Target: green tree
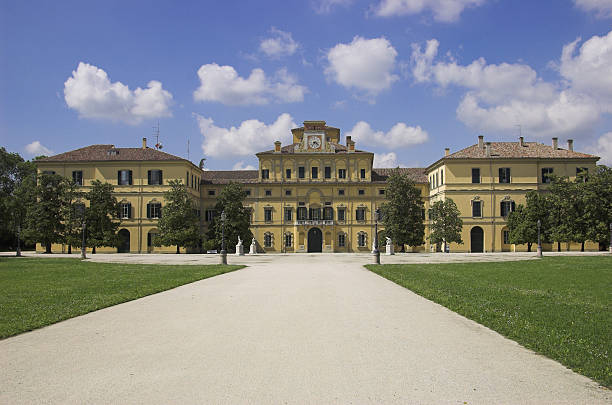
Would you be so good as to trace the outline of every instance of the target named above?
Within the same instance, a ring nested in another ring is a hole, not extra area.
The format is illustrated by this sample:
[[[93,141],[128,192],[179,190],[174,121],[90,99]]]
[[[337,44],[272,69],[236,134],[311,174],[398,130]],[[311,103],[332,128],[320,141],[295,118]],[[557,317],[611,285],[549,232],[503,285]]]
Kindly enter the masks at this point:
[[[442,243],[449,244],[453,242],[461,244],[463,243],[461,236],[463,222],[460,217],[460,213],[456,205],[452,199],[448,198],[444,200],[437,201],[430,207],[430,233],[429,238],[431,243],[435,244]]]
[[[222,223],[220,215],[224,210],[226,215],[225,228],[225,233],[226,247],[233,251],[237,242],[239,237],[248,244],[253,236],[250,230],[250,210],[246,207],[244,207],[243,202],[246,197],[246,193],[238,183],[230,183],[221,190],[214,208],[216,215],[211,224],[207,234],[207,248],[214,244],[218,249],[221,247],[222,231]]]
[[[584,185],[584,191],[583,198],[585,202],[587,229],[587,238],[606,246],[610,243],[610,223],[612,223],[612,168],[605,166],[598,166],[594,175],[589,176],[589,180]]]
[[[68,253],[72,253],[72,246],[76,246],[80,245],[82,228],[82,214],[80,211],[80,206],[83,205],[83,193],[79,191],[77,186],[71,179],[67,179],[67,185],[64,193],[62,207],[62,217],[64,224],[63,238],[68,247]]]
[[[153,241],[156,246],[165,246],[176,245],[176,253],[180,254],[180,247],[198,247],[201,243],[201,235],[199,221],[196,211],[196,207],[193,200],[188,193],[184,184],[178,180],[172,180],[169,182],[171,189],[163,194],[166,203],[163,209],[163,214],[159,220],[158,225],[159,232]]]
[[[581,243],[581,251],[584,251],[584,243],[587,239],[588,226],[585,196],[585,188],[587,183],[581,178],[571,181],[565,177],[553,177],[549,190],[550,194],[551,208],[549,222],[551,225],[550,239],[560,242],[574,242]]]
[[[515,244],[526,244],[530,253],[533,243],[537,243],[537,238],[538,234],[537,227],[537,221],[541,220],[541,237],[543,241],[550,240],[552,229],[550,212],[551,212],[551,198],[535,191],[529,191],[526,196],[526,206],[520,205],[508,216],[509,242]]]
[[[7,216],[8,221],[5,235],[11,237],[11,243],[16,243],[16,252],[17,256],[21,256],[21,241],[24,239],[21,230],[25,227],[28,208],[32,206],[35,202],[36,178],[36,167],[32,162],[26,161],[22,161],[17,163],[16,175],[14,179],[14,186],[11,194],[4,199],[3,209],[11,215]]]
[[[45,246],[45,253],[51,253],[51,247],[52,243],[58,243],[62,242],[62,236],[64,229],[64,224],[62,220],[62,207],[65,189],[67,184],[65,179],[59,175],[51,174],[41,174],[38,178],[38,182],[33,191],[33,196],[31,202],[27,208],[26,223],[26,227],[24,230],[24,236],[28,239],[34,242],[39,242]]]
[[[118,242],[117,231],[120,222],[116,219],[118,208],[117,200],[113,195],[113,186],[108,183],[103,183],[98,180],[93,180],[91,190],[85,194],[85,198],[89,201],[89,206],[86,211],[87,224],[86,222],[87,246],[92,247],[92,253],[96,253],[96,248],[102,246],[117,246]]]
[[[381,205],[382,220],[385,236],[389,237],[404,250],[404,245],[415,246],[423,245],[424,241],[425,229],[423,219],[423,202],[420,191],[412,180],[406,174],[402,174],[399,170],[395,170],[388,178],[387,185],[385,192],[386,202]]]

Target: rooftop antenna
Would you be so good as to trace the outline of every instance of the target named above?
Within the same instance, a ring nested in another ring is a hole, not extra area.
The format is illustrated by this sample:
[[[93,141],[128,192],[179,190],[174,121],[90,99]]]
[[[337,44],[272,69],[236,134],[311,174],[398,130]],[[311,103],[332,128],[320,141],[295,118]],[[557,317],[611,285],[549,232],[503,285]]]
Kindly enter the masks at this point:
[[[161,150],[163,147],[159,140],[160,133],[160,129],[159,120],[156,127],[155,125],[153,128],[153,134],[156,138],[156,141],[155,148]]]

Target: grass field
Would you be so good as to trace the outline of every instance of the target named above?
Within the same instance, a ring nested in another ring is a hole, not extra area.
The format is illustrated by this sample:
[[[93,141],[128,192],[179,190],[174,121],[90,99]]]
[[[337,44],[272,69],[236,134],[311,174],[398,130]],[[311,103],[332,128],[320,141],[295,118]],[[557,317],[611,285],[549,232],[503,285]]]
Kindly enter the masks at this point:
[[[537,352],[556,360],[575,371],[593,379],[608,387],[612,387],[612,257],[557,257],[538,260],[495,263],[467,263],[392,265],[367,265],[368,269],[386,278],[485,326]]]
[[[62,259],[10,258],[2,257],[0,261],[0,339],[37,328],[103,308],[166,290],[199,280],[236,270],[245,266],[199,265],[148,265],[81,262],[77,259]]]

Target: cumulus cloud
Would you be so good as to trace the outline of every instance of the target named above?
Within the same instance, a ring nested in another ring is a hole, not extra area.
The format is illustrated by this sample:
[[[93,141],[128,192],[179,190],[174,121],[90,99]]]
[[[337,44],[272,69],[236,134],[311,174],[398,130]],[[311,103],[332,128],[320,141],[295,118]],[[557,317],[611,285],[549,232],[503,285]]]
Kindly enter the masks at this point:
[[[457,21],[465,8],[474,7],[484,4],[485,0],[383,0],[376,6],[374,6],[374,13],[379,16],[385,17],[420,14],[425,11],[430,11],[436,21],[445,22],[450,22]]]
[[[597,162],[600,164],[604,164],[608,166],[612,166],[612,131],[604,134],[596,141],[595,145],[587,149],[588,152],[602,158]]]
[[[352,4],[354,0],[313,0],[312,3],[314,10],[319,14],[328,14],[332,12],[335,8],[340,7],[346,7]]]
[[[598,17],[604,18],[608,17],[612,17],[612,2],[609,0],[574,0],[575,5],[583,10],[587,12],[595,12]]]
[[[298,84],[296,77],[288,73],[286,69],[281,69],[271,78],[267,77],[262,69],[257,68],[252,70],[248,78],[240,77],[232,66],[220,66],[216,63],[201,65],[197,73],[200,80],[200,87],[194,91],[194,101],[214,101],[229,105],[264,105],[273,102],[299,102],[303,101],[307,88]]]
[[[291,33],[285,32],[273,27],[270,29],[271,37],[263,39],[260,43],[259,50],[269,57],[274,58],[279,58],[293,55],[299,47],[299,44],[293,40]]]
[[[238,156],[250,156],[257,152],[268,149],[272,149],[274,141],[278,140],[285,144],[290,143],[292,139],[291,129],[297,126],[290,114],[282,113],[273,123],[268,125],[256,119],[246,120],[236,127],[225,128],[216,126],[211,118],[207,118],[196,114],[195,116],[198,122],[200,131],[203,136],[202,149],[205,155],[217,157]]]
[[[232,170],[256,170],[256,167],[252,165],[248,164],[245,165],[244,161],[240,161],[233,165]]]
[[[387,168],[406,167],[405,165],[398,163],[397,158],[397,154],[394,152],[387,153],[379,153],[381,154],[375,153],[374,158],[373,167],[378,168]]]
[[[402,122],[397,123],[387,132],[379,131],[375,131],[371,128],[370,124],[364,121],[359,121],[346,135],[351,137],[358,145],[360,144],[377,147],[396,148],[402,148],[424,143],[428,140],[428,133],[419,126],[414,127],[409,126]]]
[[[64,84],[64,95],[67,105],[78,112],[81,118],[108,119],[114,121],[120,121],[130,124],[138,124],[144,119],[171,116],[170,106],[173,98],[172,94],[162,88],[162,83],[155,80],[150,81],[145,89],[139,87],[132,91],[128,86],[120,82],[111,82],[106,72],[98,67],[86,63],[80,62],[77,68]]]
[[[327,57],[329,65],[325,70],[326,75],[335,82],[349,89],[354,89],[363,92],[370,97],[374,97],[383,90],[389,89],[398,78],[394,71],[396,67],[396,60],[397,52],[388,40],[383,37],[371,39],[366,39],[356,35],[350,44],[341,43],[328,50]]]
[[[484,58],[479,58],[467,65],[458,64],[454,59],[434,63],[439,45],[436,39],[428,41],[425,50],[414,44],[411,60],[412,74],[416,83],[431,82],[442,88],[456,86],[467,90],[457,109],[457,117],[468,126],[479,131],[502,132],[514,132],[519,123],[527,134],[538,137],[570,135],[574,136],[590,132],[603,113],[612,111],[612,32],[605,37],[594,37],[585,42],[577,52],[577,41],[570,43],[563,48],[559,70],[563,79],[556,82],[547,82],[540,78],[535,70],[525,64],[488,64]]]
[[[42,156],[40,155],[50,156],[54,155],[54,152],[48,148],[41,144],[41,142],[37,140],[25,146],[25,151],[29,154],[33,156]]]

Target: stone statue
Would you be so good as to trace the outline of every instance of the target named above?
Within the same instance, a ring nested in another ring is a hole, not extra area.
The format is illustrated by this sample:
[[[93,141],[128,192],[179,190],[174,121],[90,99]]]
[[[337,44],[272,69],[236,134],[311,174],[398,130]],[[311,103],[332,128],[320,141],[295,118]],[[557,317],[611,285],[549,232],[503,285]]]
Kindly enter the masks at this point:
[[[244,250],[243,243],[239,235],[238,239],[238,243],[236,246],[236,250],[235,255],[241,256],[244,255]]]
[[[241,238],[240,237],[239,235],[238,238],[238,242],[237,247],[238,245],[241,246],[243,245],[243,242]]]
[[[392,243],[392,241],[390,237],[386,237],[386,255],[394,255],[394,247]]]
[[[250,246],[249,255],[255,255],[257,253],[256,250],[256,242],[255,238],[252,238],[252,241]]]
[[[388,246],[392,244],[392,241],[390,237],[386,237],[386,245]]]

